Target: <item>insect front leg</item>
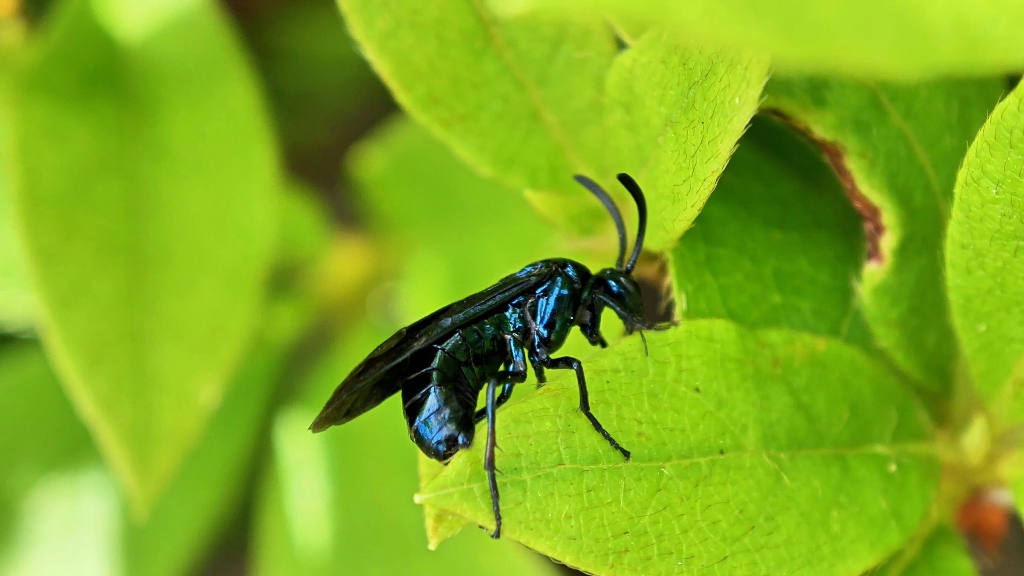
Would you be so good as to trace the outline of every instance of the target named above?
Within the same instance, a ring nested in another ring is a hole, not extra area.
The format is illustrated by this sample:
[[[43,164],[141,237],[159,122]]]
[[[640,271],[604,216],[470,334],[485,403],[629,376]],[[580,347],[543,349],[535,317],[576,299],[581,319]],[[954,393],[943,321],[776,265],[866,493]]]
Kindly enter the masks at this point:
[[[580,401],[579,407],[582,413],[588,418],[594,429],[604,437],[610,444],[614,448],[622,454],[627,461],[631,458],[631,453],[620,445],[605,429],[591,412],[588,393],[582,364],[577,358],[567,357],[552,358],[547,361],[546,366],[553,369],[571,369],[575,371],[578,385]]]

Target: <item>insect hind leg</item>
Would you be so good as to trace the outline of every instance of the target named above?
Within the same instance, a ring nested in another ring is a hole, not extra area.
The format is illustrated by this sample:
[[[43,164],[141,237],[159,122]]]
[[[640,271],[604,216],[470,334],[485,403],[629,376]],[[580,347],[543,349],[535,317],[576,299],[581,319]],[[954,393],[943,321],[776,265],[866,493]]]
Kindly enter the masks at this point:
[[[499,408],[507,402],[511,397],[516,383],[510,381],[504,383],[500,392],[495,401],[495,409]],[[474,416],[474,423],[478,423],[486,418],[487,418],[487,407],[478,410]]]
[[[498,382],[498,378],[491,378],[488,384],[486,398],[487,436],[484,459],[484,468],[487,475],[490,491],[495,524],[495,528],[491,536],[494,540],[500,538],[501,526],[501,518],[499,502],[499,493],[497,485],[495,462],[495,450],[496,446],[495,429],[497,402],[495,398],[495,392]]]
[[[506,335],[505,339],[509,361],[509,369],[498,373],[494,378],[497,381],[503,382],[502,390],[496,400],[495,408],[502,406],[510,399],[513,392],[514,385],[525,382],[527,375],[525,353],[510,335]],[[477,411],[474,416],[474,423],[478,423],[487,417],[487,409],[483,408]]]
[[[595,430],[605,438],[613,448],[620,452],[627,461],[631,459],[631,453],[620,445],[600,423],[591,411],[585,377],[583,370],[582,363],[576,358],[566,356],[558,358],[551,358],[546,363],[547,367],[553,369],[573,369],[576,375],[579,390],[580,404],[580,409],[590,422]]]

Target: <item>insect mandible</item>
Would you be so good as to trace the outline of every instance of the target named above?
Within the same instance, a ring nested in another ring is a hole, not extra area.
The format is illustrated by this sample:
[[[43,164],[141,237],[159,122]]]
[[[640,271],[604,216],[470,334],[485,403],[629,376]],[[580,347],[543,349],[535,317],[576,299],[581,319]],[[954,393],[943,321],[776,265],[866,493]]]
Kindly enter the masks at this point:
[[[572,327],[577,325],[592,346],[608,346],[600,331],[601,313],[607,306],[624,322],[627,333],[656,327],[644,322],[640,287],[632,275],[642,248],[646,225],[646,203],[639,185],[625,173],[617,177],[634,199],[638,214],[638,231],[631,255],[626,262],[626,229],[615,203],[599,185],[582,174],[574,178],[596,196],[609,212],[618,232],[619,250],[616,266],[592,273],[584,264],[568,259],[550,259],[533,263],[484,290],[441,309],[399,331],[369,354],[338,386],[310,427],[314,433],[350,421],[401,390],[409,434],[424,455],[444,463],[472,443],[477,422],[487,419],[484,465],[489,484],[495,523],[493,538],[501,536],[501,517],[495,467],[495,410],[510,399],[514,386],[527,380],[527,362],[531,365],[540,385],[546,382],[545,369],[570,369],[575,371],[579,394],[579,407],[596,431],[628,461],[631,455],[604,428],[591,410],[583,367],[579,360],[570,356],[551,357],[564,343]],[[477,410],[478,395],[486,385],[486,406]]]

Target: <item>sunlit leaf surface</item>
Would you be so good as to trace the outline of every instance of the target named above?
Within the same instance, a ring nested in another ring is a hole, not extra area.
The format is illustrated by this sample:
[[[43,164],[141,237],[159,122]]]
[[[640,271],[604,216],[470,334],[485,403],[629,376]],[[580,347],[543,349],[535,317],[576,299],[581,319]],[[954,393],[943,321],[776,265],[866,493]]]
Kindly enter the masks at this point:
[[[498,413],[498,465],[505,536],[584,570],[603,573],[733,574],[740,571],[805,571],[816,574],[855,574],[880,562],[914,532],[935,495],[939,464],[926,414],[905,385],[881,364],[834,340],[786,331],[752,331],[718,321],[689,321],[667,332],[648,333],[649,357],[637,337],[618,343],[585,363],[594,414],[634,455],[628,463],[599,436],[579,412],[575,381],[564,372],[538,392]],[[457,513],[486,526],[493,526],[489,494],[481,462],[483,442],[476,442],[418,495],[418,501]]]

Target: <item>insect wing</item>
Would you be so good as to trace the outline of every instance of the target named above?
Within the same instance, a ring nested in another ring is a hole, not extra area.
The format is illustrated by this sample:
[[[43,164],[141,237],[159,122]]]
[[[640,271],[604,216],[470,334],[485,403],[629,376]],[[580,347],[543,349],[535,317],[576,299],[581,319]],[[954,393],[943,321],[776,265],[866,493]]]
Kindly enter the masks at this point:
[[[420,368],[414,360],[415,353],[445,340],[457,330],[497,313],[514,300],[547,281],[557,270],[557,265],[544,261],[530,265],[516,273],[506,277],[487,289],[438,310],[424,318],[400,330],[370,353],[338,386],[309,429],[317,433],[331,426],[342,424],[373,408],[398,391],[408,376]]]

